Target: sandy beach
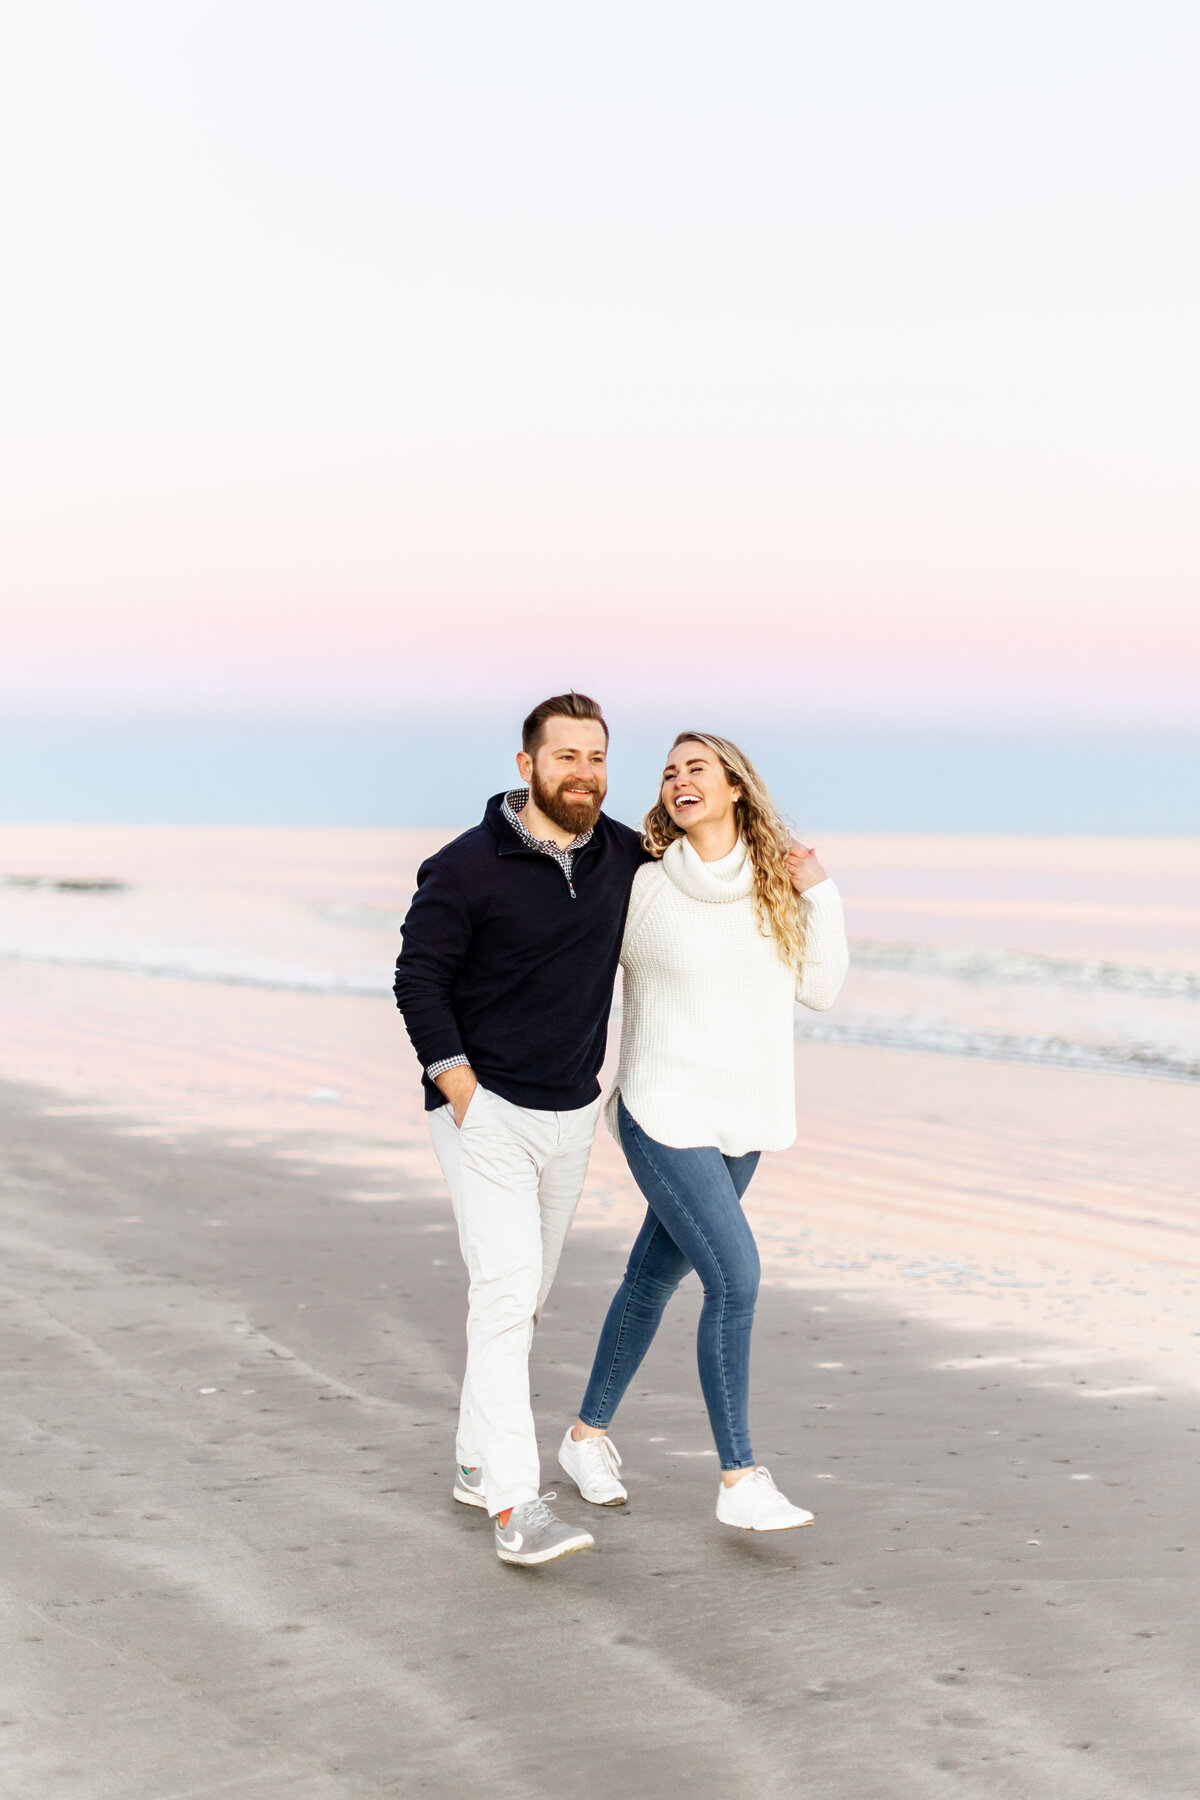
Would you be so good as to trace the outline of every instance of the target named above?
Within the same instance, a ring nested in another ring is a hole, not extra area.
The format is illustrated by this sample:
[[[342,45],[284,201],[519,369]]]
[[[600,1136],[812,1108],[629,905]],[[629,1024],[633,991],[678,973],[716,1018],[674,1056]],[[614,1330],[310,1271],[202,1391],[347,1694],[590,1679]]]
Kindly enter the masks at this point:
[[[124,831],[0,828],[6,1391],[16,1451],[7,1468],[5,1789],[28,1800],[408,1794],[691,1791],[907,1800],[944,1781],[960,1794],[1184,1800],[1200,1782],[1200,1735],[1194,1703],[1200,1136],[1200,848],[1182,839],[1143,843],[1120,867],[1102,840],[845,840],[822,847],[844,890],[859,955],[842,1003],[798,1040],[799,1140],[765,1162],[749,1198],[767,1273],[753,1380],[761,1453],[819,1521],[780,1543],[730,1543],[710,1517],[715,1475],[689,1341],[698,1297],[687,1292],[620,1422],[633,1503],[597,1522],[598,1553],[535,1575],[502,1569],[447,1486],[465,1288],[419,1106],[413,1061],[386,992],[397,924],[430,833]],[[603,1138],[534,1359],[547,1477],[639,1208],[615,1146]]]

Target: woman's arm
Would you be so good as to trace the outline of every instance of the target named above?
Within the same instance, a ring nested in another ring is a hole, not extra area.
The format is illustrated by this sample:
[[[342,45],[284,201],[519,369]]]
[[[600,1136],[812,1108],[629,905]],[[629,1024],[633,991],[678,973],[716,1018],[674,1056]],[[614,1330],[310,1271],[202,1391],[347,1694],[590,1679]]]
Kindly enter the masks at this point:
[[[805,929],[805,951],[796,986],[796,1000],[814,1010],[827,1010],[837,997],[848,969],[848,949],[840,894],[819,863],[815,851],[793,839],[788,858],[788,871],[803,913]]]
[[[833,880],[825,878],[803,893],[800,900],[805,926],[805,949],[796,987],[796,999],[810,1009],[823,1011],[832,1006],[842,986],[848,969],[849,957],[841,897]]]

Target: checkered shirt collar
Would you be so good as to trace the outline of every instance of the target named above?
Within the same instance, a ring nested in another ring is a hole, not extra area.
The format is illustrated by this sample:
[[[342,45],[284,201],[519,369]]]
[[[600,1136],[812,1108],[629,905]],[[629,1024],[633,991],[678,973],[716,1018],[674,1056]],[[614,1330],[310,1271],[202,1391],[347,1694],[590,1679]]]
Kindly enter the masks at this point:
[[[539,839],[530,832],[519,816],[529,797],[529,788],[522,787],[509,791],[505,796],[500,810],[506,821],[516,832],[526,847],[548,855],[561,863],[569,861],[575,853],[590,841],[594,833],[594,826],[579,835],[567,846],[561,846],[550,840]]]

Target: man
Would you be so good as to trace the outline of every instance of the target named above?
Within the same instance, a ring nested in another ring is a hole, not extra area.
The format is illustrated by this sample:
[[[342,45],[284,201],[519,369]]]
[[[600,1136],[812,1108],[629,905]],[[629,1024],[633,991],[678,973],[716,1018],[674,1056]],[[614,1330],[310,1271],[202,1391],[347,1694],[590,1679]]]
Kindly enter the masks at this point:
[[[490,799],[482,822],[422,864],[396,968],[395,996],[421,1064],[433,1143],[447,1181],[470,1280],[467,1363],[459,1419],[454,1497],[494,1516],[496,1552],[506,1562],[536,1565],[593,1546],[592,1535],[559,1521],[539,1498],[540,1469],[529,1391],[528,1360],[531,1342],[583,1184],[599,1109],[599,1073],[632,878],[646,855],[636,833],[604,816],[608,730],[596,701],[573,692],[543,701],[525,719],[517,765],[526,787]]]

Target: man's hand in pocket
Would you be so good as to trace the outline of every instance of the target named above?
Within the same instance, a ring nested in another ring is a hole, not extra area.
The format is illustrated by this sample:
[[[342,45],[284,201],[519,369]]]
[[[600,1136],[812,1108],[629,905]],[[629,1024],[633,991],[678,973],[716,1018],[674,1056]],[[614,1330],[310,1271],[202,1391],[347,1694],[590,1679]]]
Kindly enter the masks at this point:
[[[457,1127],[461,1128],[478,1084],[473,1070],[467,1065],[458,1065],[444,1071],[435,1078],[435,1084],[445,1096],[449,1104]]]

